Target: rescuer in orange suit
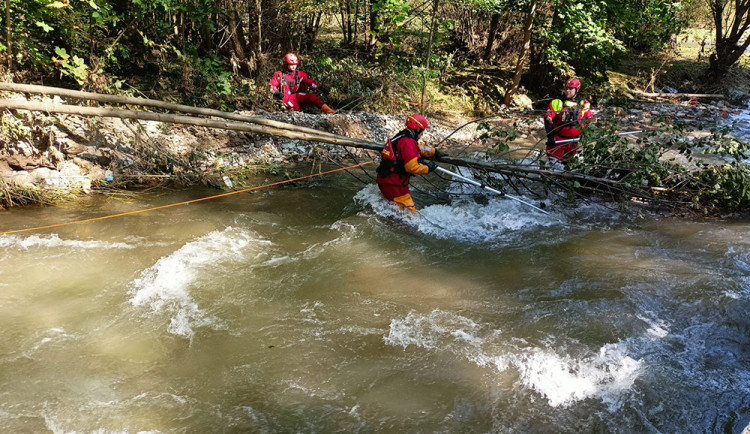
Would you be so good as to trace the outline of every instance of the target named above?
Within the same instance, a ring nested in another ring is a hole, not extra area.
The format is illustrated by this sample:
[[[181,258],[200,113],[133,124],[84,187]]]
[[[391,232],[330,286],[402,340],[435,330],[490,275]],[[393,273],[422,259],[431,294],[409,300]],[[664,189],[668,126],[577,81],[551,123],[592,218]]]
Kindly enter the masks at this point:
[[[324,103],[320,97],[314,93],[308,92],[308,89],[317,90],[326,95],[329,93],[328,88],[317,83],[304,72],[298,71],[299,59],[297,55],[293,53],[287,53],[284,59],[284,65],[281,71],[275,72],[270,81],[272,91],[275,98],[282,101],[287,110],[299,111],[302,105],[312,104],[316,106],[325,113],[329,114],[334,113],[334,110]]]
[[[408,117],[405,124],[406,128],[401,131],[388,141],[381,152],[381,162],[377,169],[377,176],[376,181],[384,197],[412,211],[416,210],[409,188],[409,182],[412,175],[423,175],[434,171],[437,167],[435,162],[421,159],[425,157],[438,160],[446,155],[433,147],[425,145],[419,145],[418,141],[428,126],[427,120],[419,114],[415,114]]]

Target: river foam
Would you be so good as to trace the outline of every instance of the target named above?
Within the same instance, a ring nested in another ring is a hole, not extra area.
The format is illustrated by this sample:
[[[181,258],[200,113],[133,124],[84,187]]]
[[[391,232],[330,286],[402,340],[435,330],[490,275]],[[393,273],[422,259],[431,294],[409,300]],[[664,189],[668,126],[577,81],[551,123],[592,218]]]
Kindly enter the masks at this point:
[[[142,272],[131,284],[131,304],[136,307],[148,307],[152,313],[167,311],[171,316],[168,332],[181,337],[192,338],[196,327],[206,327],[220,328],[220,321],[205,313],[191,297],[191,291],[197,285],[201,275],[210,274],[208,270],[226,262],[239,262],[245,258],[250,246],[268,246],[270,242],[259,238],[257,234],[250,231],[229,227],[221,231],[214,231],[186,244],[171,254],[161,258],[152,266]]]
[[[527,245],[529,238],[528,233],[535,233],[541,230],[549,232],[546,228],[556,228],[548,242],[558,242],[557,238],[570,228],[581,229],[581,225],[594,225],[605,226],[620,221],[621,215],[609,209],[593,204],[583,204],[575,209],[572,216],[565,215],[565,210],[551,210],[550,214],[544,214],[522,203],[495,195],[485,196],[486,200],[479,202],[475,201],[473,196],[461,196],[447,204],[434,204],[419,208],[416,214],[401,209],[394,203],[386,200],[375,184],[367,186],[356,194],[354,198],[358,202],[369,205],[377,216],[396,220],[423,233],[442,239],[448,239],[465,242],[494,244],[499,243],[505,245],[519,243]],[[458,191],[455,184],[449,184],[447,191],[454,193]],[[527,202],[538,205],[532,198],[522,198]]]
[[[419,348],[449,351],[474,363],[478,366],[495,369],[501,373],[512,368],[519,374],[518,387],[534,391],[545,397],[551,407],[565,407],[588,398],[598,399],[612,411],[617,410],[641,371],[641,362],[627,355],[625,345],[618,343],[603,345],[597,352],[581,355],[559,354],[549,349],[514,343],[502,343],[515,340],[504,335],[501,331],[456,314],[437,309],[427,314],[421,314],[411,310],[406,317],[391,320],[389,333],[383,338],[386,344],[406,348],[412,345]]]
[[[72,240],[62,239],[56,234],[48,235],[33,235],[26,237],[15,235],[0,236],[0,248],[15,248],[25,250],[29,250],[35,248],[53,248],[76,249],[133,249],[138,246],[132,243],[110,242],[95,240],[83,241],[85,240]]]

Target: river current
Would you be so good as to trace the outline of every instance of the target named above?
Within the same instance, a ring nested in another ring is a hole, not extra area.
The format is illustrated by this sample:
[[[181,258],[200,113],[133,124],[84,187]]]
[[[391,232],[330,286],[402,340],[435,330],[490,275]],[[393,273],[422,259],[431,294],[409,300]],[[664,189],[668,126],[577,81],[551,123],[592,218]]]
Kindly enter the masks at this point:
[[[568,209],[549,204],[550,216],[504,198],[464,196],[448,202],[415,193],[421,217],[406,216],[381,198],[377,189],[338,172],[303,184],[284,186],[139,215],[0,237],[0,432],[319,432],[460,432],[569,433],[588,432],[741,433],[750,420],[750,221],[689,221],[617,211],[593,204]],[[73,221],[209,196],[216,190],[154,191],[129,198],[96,196],[75,205],[13,209],[0,214],[1,230]]]

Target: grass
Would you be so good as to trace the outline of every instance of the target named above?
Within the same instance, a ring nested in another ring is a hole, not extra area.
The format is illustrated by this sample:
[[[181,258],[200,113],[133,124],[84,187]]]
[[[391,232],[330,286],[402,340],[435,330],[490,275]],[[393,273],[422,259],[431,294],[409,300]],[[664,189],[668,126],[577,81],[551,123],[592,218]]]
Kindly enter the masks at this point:
[[[37,186],[20,185],[0,179],[0,208],[9,208],[15,206],[21,206],[35,204],[49,204],[75,201],[81,192],[71,190],[42,188]]]

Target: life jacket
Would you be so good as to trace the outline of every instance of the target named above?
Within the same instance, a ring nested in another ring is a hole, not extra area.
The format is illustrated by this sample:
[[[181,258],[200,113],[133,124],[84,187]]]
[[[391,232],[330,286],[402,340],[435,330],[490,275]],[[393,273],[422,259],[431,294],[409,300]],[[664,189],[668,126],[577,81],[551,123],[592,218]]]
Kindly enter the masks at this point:
[[[381,153],[381,160],[380,164],[376,170],[383,178],[391,174],[397,174],[403,176],[408,177],[408,173],[405,169],[404,163],[400,157],[398,142],[403,138],[410,138],[416,141],[416,136],[409,130],[407,129],[400,132],[395,136],[387,141]]]
[[[557,116],[564,112],[568,117],[564,123],[561,118],[556,117],[552,119],[552,126],[557,130],[555,135],[566,139],[578,138],[582,132],[575,126],[569,126],[558,128],[565,123],[574,120],[579,124],[584,120],[584,115],[587,110],[586,105],[590,103],[579,95],[572,100],[565,100],[555,99],[550,104],[550,108]]]

